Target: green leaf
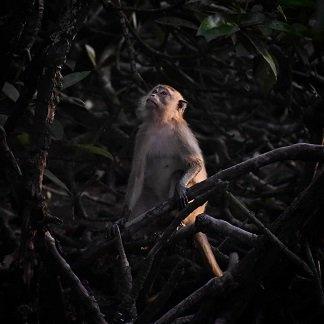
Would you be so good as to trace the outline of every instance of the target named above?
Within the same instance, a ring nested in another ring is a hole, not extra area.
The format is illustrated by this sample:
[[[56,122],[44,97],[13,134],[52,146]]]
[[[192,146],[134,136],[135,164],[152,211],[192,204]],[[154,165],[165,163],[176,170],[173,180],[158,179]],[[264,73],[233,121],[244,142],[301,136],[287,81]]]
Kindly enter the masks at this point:
[[[86,43],[85,48],[87,52],[87,54],[92,63],[95,68],[97,64],[96,63],[96,53],[93,47],[87,44]]]
[[[44,174],[47,178],[55,184],[57,185],[64,190],[70,195],[72,195],[70,191],[66,185],[50,171],[51,170],[45,169]]]
[[[85,71],[81,72],[76,72],[66,75],[63,79],[63,89],[65,89],[79,82],[88,76],[91,72],[92,71]]]
[[[18,99],[20,95],[19,92],[13,84],[6,82],[5,82],[3,86],[2,91],[5,95],[13,101],[16,102]]]
[[[30,135],[28,133],[24,132],[22,132],[22,133],[16,136],[16,138],[21,145],[26,146],[30,144]]]
[[[260,86],[262,91],[265,95],[268,94],[275,84],[276,83],[276,79],[270,67],[266,62],[266,61],[260,58],[259,59],[254,70],[254,75],[257,82]]]
[[[290,32],[291,30],[291,26],[288,24],[280,21],[274,20],[275,21],[270,21],[268,25],[267,26],[272,29],[284,32]]]
[[[242,14],[240,16],[240,20],[239,25],[243,27],[244,25],[244,27],[261,24],[262,23],[265,21],[265,16],[263,13],[257,12],[252,12],[248,13]]]
[[[277,70],[275,62],[273,58],[267,49],[264,43],[259,39],[247,34],[244,34],[249,40],[253,46],[254,46],[257,51],[269,65],[276,79],[277,79]]]
[[[282,7],[279,5],[277,7],[278,12],[281,14],[285,21],[287,21],[287,18],[284,12]]]
[[[236,24],[224,21],[224,19],[221,15],[217,14],[216,15],[210,16],[209,16],[203,20],[197,32],[197,36],[203,36],[207,41],[208,42],[219,37],[224,36],[229,36],[241,29]]]
[[[160,17],[162,18],[155,19],[155,22],[160,23],[158,24],[164,25],[176,27],[184,27],[192,29],[196,29],[197,27],[195,24],[190,21],[181,18],[175,17]]]
[[[73,147],[92,154],[103,156],[110,159],[113,159],[113,157],[109,151],[108,151],[104,148],[90,144],[74,144]]]
[[[62,140],[64,135],[64,129],[61,123],[56,119],[55,118],[53,122],[49,127],[50,133],[52,137],[56,140]]]
[[[291,25],[280,21],[274,20],[275,21],[271,21],[267,24],[265,26],[274,30],[276,30],[287,33],[288,35],[302,37],[306,36],[310,36],[310,31],[308,27],[304,25],[296,23]]]

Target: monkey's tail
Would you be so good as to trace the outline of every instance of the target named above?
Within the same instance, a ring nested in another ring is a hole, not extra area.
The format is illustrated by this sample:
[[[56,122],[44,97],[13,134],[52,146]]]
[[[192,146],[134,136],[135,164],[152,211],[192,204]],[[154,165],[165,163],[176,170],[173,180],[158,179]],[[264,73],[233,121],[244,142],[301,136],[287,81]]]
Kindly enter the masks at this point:
[[[223,273],[217,262],[215,257],[213,253],[209,242],[207,237],[204,233],[200,232],[199,232],[194,235],[194,238],[200,251],[208,265],[209,265],[210,269],[215,276],[219,277],[223,276]]]

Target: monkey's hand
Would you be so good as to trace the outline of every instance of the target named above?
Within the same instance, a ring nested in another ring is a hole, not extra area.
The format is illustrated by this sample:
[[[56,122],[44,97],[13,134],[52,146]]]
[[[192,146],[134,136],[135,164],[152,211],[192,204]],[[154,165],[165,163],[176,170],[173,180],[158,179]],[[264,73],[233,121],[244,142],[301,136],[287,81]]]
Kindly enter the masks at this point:
[[[187,188],[180,182],[179,182],[176,187],[176,198],[178,201],[179,205],[179,209],[181,209],[185,208],[188,203]]]

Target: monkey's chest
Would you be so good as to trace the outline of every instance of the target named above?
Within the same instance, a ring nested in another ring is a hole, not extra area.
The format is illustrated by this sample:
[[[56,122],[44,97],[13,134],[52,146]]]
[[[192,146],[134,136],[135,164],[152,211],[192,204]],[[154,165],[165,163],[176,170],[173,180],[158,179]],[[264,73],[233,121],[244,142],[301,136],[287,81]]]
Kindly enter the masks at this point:
[[[180,158],[176,150],[176,144],[171,137],[161,137],[159,138],[152,138],[149,145],[145,163],[145,180],[146,186],[151,188],[152,190],[156,191],[155,189],[159,188],[158,191],[160,192],[165,191],[166,193],[169,189],[176,171],[181,170],[181,165]]]
[[[153,136],[150,140],[148,147],[148,151],[147,153],[146,160],[147,166],[150,166],[149,169],[171,169],[178,168],[179,157],[179,153],[176,148],[177,144],[175,138],[170,135],[168,136]]]

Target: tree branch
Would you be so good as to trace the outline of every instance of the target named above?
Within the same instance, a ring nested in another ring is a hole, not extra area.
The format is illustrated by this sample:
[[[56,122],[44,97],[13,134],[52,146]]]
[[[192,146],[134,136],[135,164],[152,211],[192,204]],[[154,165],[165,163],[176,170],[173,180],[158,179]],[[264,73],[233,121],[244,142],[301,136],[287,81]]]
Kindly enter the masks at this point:
[[[159,319],[154,324],[170,323],[187,310],[192,308],[195,305],[201,301],[207,296],[212,294],[214,298],[219,295],[225,291],[229,291],[233,280],[231,272],[235,266],[238,260],[236,252],[230,259],[229,267],[224,273],[222,277],[215,277],[207,282],[207,283],[187,297],[170,310]]]
[[[189,200],[195,199],[195,197],[213,187],[221,180],[231,180],[275,162],[289,160],[316,161],[324,161],[324,151],[323,146],[303,143],[299,143],[288,146],[275,149],[266,153],[264,153],[228,168],[217,173],[205,180],[188,189],[187,193]],[[134,232],[147,224],[153,223],[166,213],[175,208],[176,204],[176,198],[172,198],[154,207],[146,212],[129,221],[125,225],[125,229],[130,232]]]
[[[105,324],[107,323],[104,316],[101,312],[96,300],[93,295],[92,297],[87,290],[83,285],[64,258],[61,256],[56,247],[54,239],[48,231],[45,234],[45,243],[47,248],[49,252],[52,256],[54,262],[58,270],[65,278],[72,288],[79,301],[81,306],[85,308],[92,323],[101,324]]]
[[[247,231],[231,224],[225,221],[220,219],[216,219],[207,214],[202,214],[197,217],[195,225],[195,231],[199,232],[203,232],[207,234],[221,235],[226,237],[227,236],[240,242],[247,245],[252,246],[257,242],[258,236],[257,234],[254,234]]]
[[[228,192],[228,195],[230,198],[239,209],[244,212],[244,215],[254,222],[258,227],[272,243],[276,245],[289,259],[292,262],[297,266],[302,269],[311,277],[314,275],[311,270],[309,266],[297,255],[293,252],[276,236],[250,211],[234,196]]]

